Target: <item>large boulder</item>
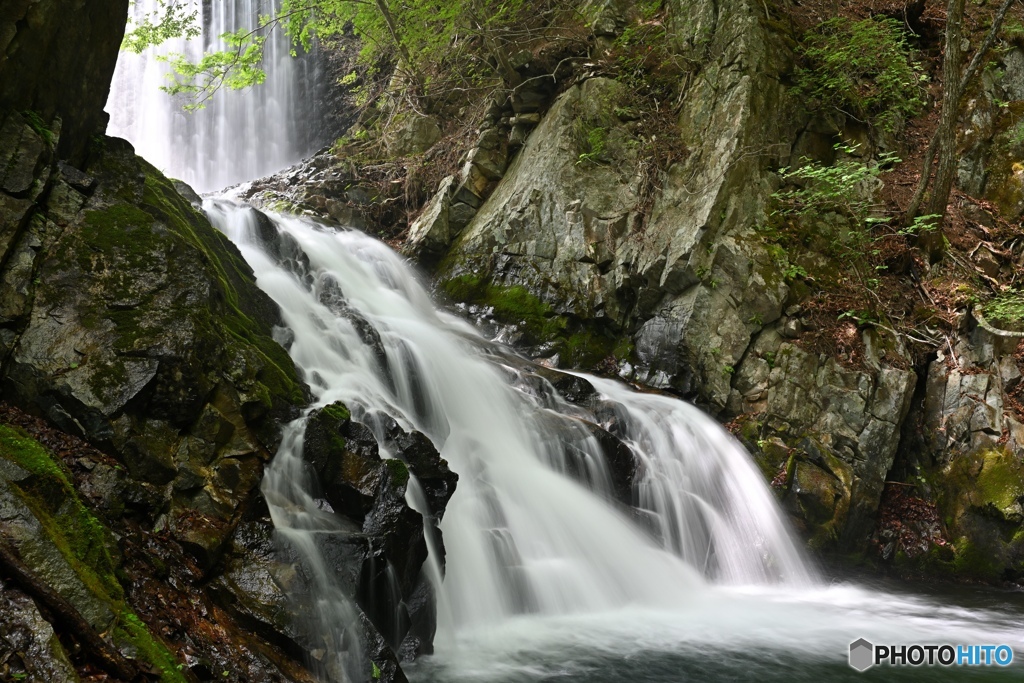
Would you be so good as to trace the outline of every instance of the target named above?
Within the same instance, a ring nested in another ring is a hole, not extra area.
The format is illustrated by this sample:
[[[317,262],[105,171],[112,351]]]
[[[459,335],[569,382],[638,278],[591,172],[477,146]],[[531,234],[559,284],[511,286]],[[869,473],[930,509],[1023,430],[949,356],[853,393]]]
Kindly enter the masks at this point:
[[[208,566],[212,566],[278,442],[280,421],[294,417],[307,395],[288,355],[271,337],[280,319],[276,306],[255,285],[253,275],[236,249],[156,169],[137,157],[126,142],[110,139],[94,146],[91,161],[84,171],[43,161],[33,164],[37,187],[20,202],[17,194],[3,195],[22,215],[4,225],[4,252],[0,276],[0,356],[3,360],[2,386],[9,399],[118,457],[134,479],[167,488],[163,504],[169,528]],[[1,138],[16,146],[0,156],[20,158],[34,154],[31,126],[23,125],[22,135]]]
[[[53,128],[57,118],[62,122],[58,150],[61,157],[77,164],[83,161],[93,135],[103,133],[108,118],[104,109],[126,24],[129,0],[112,0],[108,2],[92,2],[85,0],[9,0],[0,9],[0,114],[6,111],[32,111],[39,127]]]
[[[340,577],[384,642],[404,659],[431,652],[436,622],[436,609],[431,585],[423,569],[430,543],[440,555],[434,559],[444,569],[443,545],[439,525],[458,479],[425,434],[406,430],[384,413],[370,413],[362,416],[363,423],[354,422],[345,405],[336,403],[313,411],[309,416],[303,441],[303,456],[316,472],[325,500],[360,533],[341,542],[352,547],[346,552],[332,551],[340,560],[335,564],[352,568]],[[425,508],[422,512],[412,509],[406,500],[411,476],[416,478]]]

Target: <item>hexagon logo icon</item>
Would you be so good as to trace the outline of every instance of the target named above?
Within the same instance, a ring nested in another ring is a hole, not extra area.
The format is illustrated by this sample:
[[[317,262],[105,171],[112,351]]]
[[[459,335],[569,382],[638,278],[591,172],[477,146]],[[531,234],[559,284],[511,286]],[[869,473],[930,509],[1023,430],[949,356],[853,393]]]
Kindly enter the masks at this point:
[[[864,638],[860,638],[850,644],[849,661],[849,665],[857,671],[862,672],[874,665],[874,646]]]

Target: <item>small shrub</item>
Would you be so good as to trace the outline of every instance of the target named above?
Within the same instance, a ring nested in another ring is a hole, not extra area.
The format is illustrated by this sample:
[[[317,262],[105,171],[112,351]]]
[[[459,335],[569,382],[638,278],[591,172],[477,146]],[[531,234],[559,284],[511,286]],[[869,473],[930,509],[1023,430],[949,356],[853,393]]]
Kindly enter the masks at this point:
[[[919,114],[924,105],[922,82],[925,78],[919,65],[911,59],[901,23],[893,18],[871,18],[856,22],[841,18],[834,18],[823,23],[806,35],[798,51],[805,59],[806,65],[798,69],[796,75],[798,88],[821,106],[830,107],[891,132],[895,131],[904,119]]]
[[[830,167],[803,157],[803,165],[795,168],[782,168],[779,173],[784,181],[799,181],[803,187],[776,192],[771,196],[780,202],[780,208],[775,212],[782,215],[795,214],[802,216],[821,216],[828,213],[839,213],[862,223],[869,221],[869,215],[875,204],[865,192],[865,181],[875,178],[900,160],[894,153],[885,153],[876,162],[868,163],[852,158],[841,159]],[[856,147],[840,143],[835,146],[836,151],[849,155],[856,151]]]
[[[1014,330],[1024,330],[1024,292],[1013,290],[999,294],[983,306],[983,314],[992,324],[1001,329]]]
[[[605,151],[608,133],[607,129],[600,127],[590,127],[581,133],[582,150],[578,157],[577,165],[589,162],[596,163],[601,157]]]

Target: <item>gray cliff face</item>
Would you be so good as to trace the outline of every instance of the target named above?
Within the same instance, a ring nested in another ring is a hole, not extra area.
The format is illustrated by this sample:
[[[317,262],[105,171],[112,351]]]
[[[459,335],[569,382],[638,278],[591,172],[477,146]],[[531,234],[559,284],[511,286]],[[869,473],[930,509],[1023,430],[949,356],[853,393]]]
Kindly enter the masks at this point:
[[[572,88],[556,101],[487,201],[462,232],[441,269],[440,277],[449,279],[465,273],[487,273],[493,283],[505,286],[523,285],[545,302],[551,302],[556,312],[590,320],[599,319],[621,329],[627,321],[625,304],[616,294],[630,275],[620,260],[615,260],[617,243],[637,224],[639,198],[635,147],[629,144],[631,137],[612,112],[624,102],[621,82],[597,77]],[[598,121],[612,118],[619,126],[611,130],[604,154],[616,164],[580,162],[575,128],[583,121]]]
[[[437,275],[444,282],[472,273],[505,287],[523,286],[559,313],[604,323],[614,335],[631,337],[634,356],[620,366],[620,375],[649,385],[696,396],[725,416],[757,414],[761,441],[777,430],[794,442],[807,436],[828,457],[805,454],[798,468],[804,485],[792,506],[797,516],[813,505],[817,515],[811,531],[824,546],[840,538],[857,545],[869,533],[915,384],[914,373],[881,365],[867,371],[849,371],[834,360],[806,353],[789,341],[800,311],[776,261],[753,228],[766,222],[768,198],[779,183],[771,169],[789,164],[815,147],[828,125],[811,119],[781,82],[792,66],[792,56],[783,38],[767,28],[756,3],[734,2],[723,8],[708,2],[670,7],[678,52],[701,65],[689,76],[678,125],[689,156],[668,169],[645,222],[641,216],[640,171],[628,121],[621,120],[621,83],[596,77],[571,88],[555,102],[494,191],[450,247]],[[580,122],[599,121],[609,129],[605,158],[581,164],[577,139]],[[785,462],[764,465],[772,477]]]
[[[685,75],[678,126],[688,156],[667,169],[646,215],[635,127],[621,105],[622,83],[601,76],[578,82],[558,97],[509,163],[496,187],[464,227],[449,220],[457,200],[457,178],[444,185],[410,231],[408,252],[437,265],[436,278],[448,296],[502,311],[495,293],[524,289],[539,301],[548,319],[577,321],[616,343],[617,372],[622,377],[695,398],[735,425],[811,546],[822,549],[865,549],[876,528],[884,485],[893,469],[917,468],[933,482],[919,490],[951,514],[947,534],[981,544],[1000,558],[988,577],[1020,566],[1014,539],[1020,523],[1015,512],[1000,505],[998,531],[977,521],[986,504],[978,492],[979,471],[1003,472],[1003,460],[983,453],[1006,453],[1006,464],[1019,458],[1014,419],[1004,415],[1003,397],[1020,381],[1011,343],[978,345],[974,323],[965,316],[955,362],[943,355],[919,378],[902,343],[886,341],[873,329],[853,330],[866,352],[859,367],[800,346],[799,339],[812,323],[801,305],[807,286],[785,275],[777,251],[756,229],[769,221],[771,194],[781,185],[776,170],[807,157],[831,162],[831,146],[841,132],[872,150],[875,143],[861,126],[811,115],[790,87],[793,65],[790,38],[764,16],[760,3],[671,3],[668,13],[676,54],[695,67]],[[1015,51],[1006,58],[1005,77],[972,102],[960,182],[1014,208],[1017,173],[1003,170],[1007,145],[993,100],[1011,98],[1021,60]],[[595,159],[587,155],[580,135],[595,126],[605,129],[607,144]],[[961,457],[975,462],[960,494],[952,482]],[[814,244],[794,257],[802,263],[827,263]],[[578,329],[572,323],[551,327],[554,338]],[[1018,484],[1010,482],[1007,501],[1017,500]],[[946,564],[954,572],[967,577],[974,571]],[[978,262],[994,277],[1000,266]],[[562,353],[562,364],[578,361]]]

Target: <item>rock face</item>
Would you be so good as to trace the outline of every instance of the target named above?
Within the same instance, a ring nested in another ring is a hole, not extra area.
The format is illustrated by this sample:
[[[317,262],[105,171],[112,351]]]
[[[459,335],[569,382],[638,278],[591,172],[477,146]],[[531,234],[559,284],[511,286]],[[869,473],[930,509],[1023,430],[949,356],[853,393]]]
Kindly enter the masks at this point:
[[[108,453],[111,460],[91,460],[79,482],[57,476],[64,498],[45,493],[49,517],[20,502],[21,492],[7,496],[0,531],[35,582],[58,594],[84,622],[85,633],[108,633],[124,611],[164,598],[149,569],[136,567],[139,588],[127,592],[115,575],[121,568],[114,542],[102,570],[106,588],[98,593],[89,571],[96,559],[65,555],[64,545],[78,542],[60,535],[62,500],[76,500],[82,517],[116,529],[130,546],[148,543],[146,530],[125,528],[126,518],[164,535],[161,546],[187,553],[189,568],[175,588],[210,582],[184,599],[202,603],[227,643],[206,636],[207,623],[191,634],[186,663],[197,677],[231,668],[244,680],[263,681],[282,671],[291,681],[310,678],[298,661],[312,656],[316,648],[295,626],[295,605],[288,596],[301,588],[287,577],[294,558],[278,557],[257,497],[263,467],[279,443],[281,422],[295,418],[308,393],[286,353],[272,338],[280,317],[276,306],[259,290],[238,251],[165,177],[138,157],[124,140],[96,142],[83,169],[54,163],[54,145],[20,115],[10,113],[3,120],[5,213],[0,254],[0,373],[5,398]],[[441,545],[437,525],[457,480],[426,438],[382,423],[379,438],[394,459],[381,460],[374,432],[347,419],[330,421],[326,410],[312,420],[308,451],[315,460],[331,504],[359,530],[350,540],[325,548],[346,589],[362,605],[365,642],[385,681],[404,681],[398,659],[430,651],[435,624],[434,601],[421,568],[427,555],[427,532]],[[420,478],[433,514],[428,524],[404,502],[411,470]],[[12,491],[36,490],[32,472],[13,459],[4,474]],[[286,243],[275,252],[302,276],[304,263]],[[164,669],[177,666],[167,647],[149,665]],[[112,646],[129,653],[138,646],[130,632]],[[166,623],[176,624],[182,615],[169,614]]]
[[[4,304],[0,322],[0,354],[5,395],[60,427],[116,454],[135,479],[166,488],[167,524],[204,564],[211,566],[229,535],[239,511],[259,481],[263,464],[277,445],[279,421],[293,416],[306,397],[287,353],[270,338],[279,317],[275,306],[257,287],[236,249],[123,141],[107,140],[94,150],[89,165],[81,172],[64,164],[50,173],[44,161],[50,146],[23,122],[20,135],[3,138],[18,145],[2,152],[17,159],[40,155],[32,166],[40,171],[24,202],[11,198],[21,216],[7,224],[0,290]],[[19,117],[11,114],[4,125],[10,130]]]
[[[813,546],[826,546],[838,539],[853,545],[872,531],[884,483],[896,456],[901,426],[907,414],[916,381],[914,372],[889,368],[869,372],[846,369],[834,359],[813,355],[788,342],[772,330],[761,332],[734,378],[733,408],[737,413],[747,415],[741,432],[752,445],[764,441],[769,447],[754,449],[769,480],[784,474],[777,483],[787,506],[803,521]]]
[[[58,149],[61,158],[79,164],[83,161],[92,135],[103,131],[108,117],[103,111],[126,23],[129,0],[113,0],[99,3],[86,0],[9,0],[0,9],[0,111],[33,111],[44,127],[53,128],[55,117],[64,121]]]
[[[574,87],[557,100],[510,167],[506,176],[463,232],[438,275],[450,280],[466,273],[488,273],[493,285],[525,287],[544,301],[556,302],[555,312],[589,319],[602,318],[619,327],[625,322],[623,304],[615,295],[627,273],[612,260],[619,242],[636,226],[639,178],[635,174],[635,154],[631,154],[628,134],[620,125],[603,152],[621,164],[578,163],[580,153],[574,132],[580,120],[598,122],[614,117],[613,111],[622,105],[624,86],[615,80],[595,78]]]
[[[205,571],[166,529],[150,530],[160,513],[161,489],[133,479],[112,457],[3,404],[0,431],[0,564],[13,581],[0,592],[5,600],[19,601],[19,589],[32,597],[63,642],[75,645],[67,651],[78,669],[87,664],[104,670],[116,680],[132,680],[140,670],[170,681],[219,679],[258,682],[315,680],[300,662],[304,654],[297,648],[289,650],[281,633],[254,633],[240,610],[221,607]],[[60,664],[60,651],[53,650],[52,657],[41,653],[36,665],[50,664],[46,656]],[[266,589],[247,584],[253,596],[261,596]],[[12,617],[22,621],[31,618],[20,608]],[[237,543],[229,549],[228,558],[233,557]],[[74,675],[56,680],[78,680]],[[17,662],[8,662],[16,672]],[[46,629],[36,630],[44,638]]]
[[[780,277],[771,274],[770,259],[745,234],[763,213],[764,200],[772,190],[768,168],[779,140],[796,136],[799,116],[760,116],[761,111],[786,112],[792,109],[777,78],[789,68],[786,46],[762,27],[753,3],[737,2],[719,10],[709,2],[675,9],[677,41],[688,44],[700,36],[711,41],[708,51],[720,57],[701,67],[687,93],[679,127],[690,156],[669,169],[663,192],[655,196],[648,223],[642,226],[638,145],[625,106],[623,84],[607,79],[593,78],[569,90],[558,100],[528,140],[506,176],[449,253],[438,274],[443,281],[470,271],[486,273],[492,283],[525,287],[560,313],[602,323],[613,338],[633,333],[639,365],[632,374],[646,384],[688,392],[698,389],[718,408],[725,404],[730,387],[721,367],[738,365],[756,329],[779,318],[787,291]],[[605,131],[603,149],[594,159],[586,155],[579,139],[598,129]],[[753,156],[748,149],[767,150]]]
[[[1021,373],[1014,356],[1023,335],[999,330],[980,317],[966,321],[967,329],[949,355],[942,354],[928,366],[923,399],[910,414],[905,450],[910,474],[924,492],[936,501],[946,532],[956,551],[953,556],[917,558],[932,563],[930,568],[981,580],[1020,580],[1024,575],[1024,426],[1006,404],[1020,389]]]
[[[34,602],[22,592],[10,586],[0,584],[0,645],[8,655],[3,662],[12,680],[41,680],[77,682],[79,679],[51,625],[42,617]]]
[[[727,3],[670,3],[669,13],[676,53],[695,66],[682,99],[678,130],[688,156],[665,171],[660,190],[645,196],[636,134],[622,82],[594,77],[569,88],[550,108],[480,209],[460,233],[444,222],[445,187],[415,226],[438,226],[411,234],[436,251],[445,239],[455,239],[439,263],[437,277],[448,296],[493,309],[495,318],[516,307],[503,301],[513,295],[524,304],[505,317],[519,323],[527,344],[549,344],[568,365],[614,354],[622,377],[697,398],[724,417],[742,416],[753,445],[764,444],[763,463],[768,478],[786,481],[780,493],[817,547],[862,547],[867,541],[916,382],[915,374],[880,363],[857,371],[805,351],[789,340],[801,331],[799,307],[784,314],[796,298],[769,247],[752,228],[766,222],[768,201],[778,182],[773,170],[817,149],[837,129],[810,117],[783,84],[793,64],[786,38],[765,22],[760,4],[740,0]],[[604,143],[597,152],[585,143],[596,129]]]

